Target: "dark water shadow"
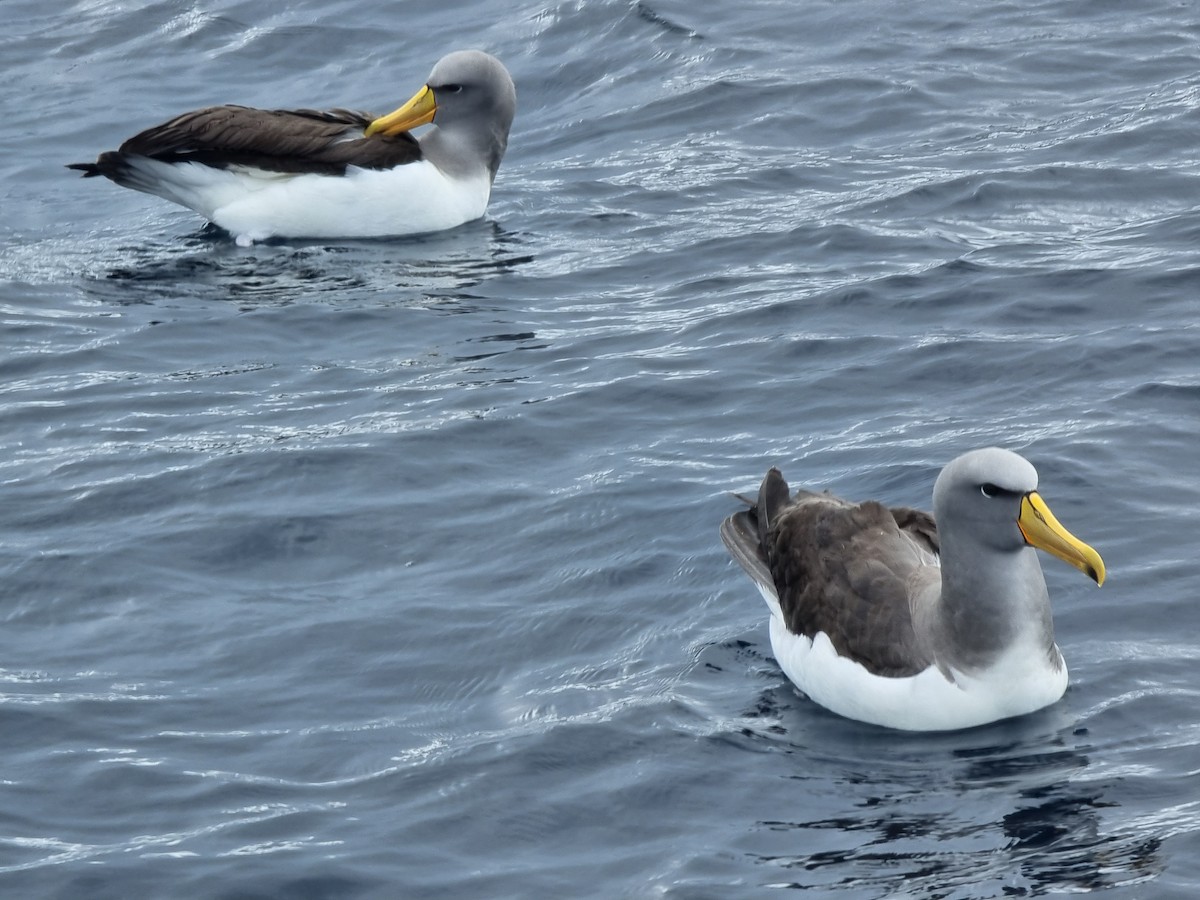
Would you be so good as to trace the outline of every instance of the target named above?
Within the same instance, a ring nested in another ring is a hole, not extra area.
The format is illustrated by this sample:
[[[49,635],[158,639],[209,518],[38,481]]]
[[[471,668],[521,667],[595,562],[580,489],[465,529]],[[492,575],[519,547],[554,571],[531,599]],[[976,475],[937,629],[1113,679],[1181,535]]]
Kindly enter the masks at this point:
[[[850,890],[858,896],[890,896],[892,891],[929,898],[972,896],[1038,896],[1050,893],[1090,891],[1153,881],[1166,867],[1161,838],[1127,820],[1114,797],[1115,780],[1089,777],[1093,762],[1083,748],[1087,732],[1076,728],[1067,711],[1056,707],[1032,715],[961,732],[921,734],[895,732],[845,720],[816,706],[785,683],[764,691],[743,715],[751,724],[744,734],[760,753],[765,741],[773,751],[787,755],[798,795],[832,790],[839,799],[809,804],[817,815],[756,821],[755,830],[773,835],[770,839],[748,837],[747,858],[770,871],[763,883],[794,889]]]
[[[475,290],[486,281],[512,272],[534,259],[522,237],[506,231],[494,222],[482,221],[437,234],[392,239],[271,241],[245,248],[237,246],[224,232],[209,225],[181,240],[118,248],[113,263],[100,267],[98,276],[84,279],[83,288],[93,300],[124,305],[161,303],[165,300],[188,298],[233,302],[247,308],[309,302],[336,302],[369,300],[376,305],[454,306],[460,300],[469,307]]]

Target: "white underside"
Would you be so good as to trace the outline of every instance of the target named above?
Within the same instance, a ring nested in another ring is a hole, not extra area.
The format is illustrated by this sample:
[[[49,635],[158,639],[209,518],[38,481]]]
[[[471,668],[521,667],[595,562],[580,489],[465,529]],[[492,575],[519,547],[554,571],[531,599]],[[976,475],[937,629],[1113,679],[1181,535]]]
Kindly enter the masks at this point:
[[[901,730],[930,731],[962,729],[1032,712],[1059,701],[1067,688],[1068,676],[1065,664],[1053,667],[1044,652],[1016,647],[987,670],[970,674],[954,671],[950,681],[934,666],[914,676],[894,678],[874,675],[859,663],[838,655],[826,633],[819,633],[812,639],[790,632],[784,623],[777,598],[767,586],[758,585],[771,610],[770,635],[774,655],[787,677],[817,704],[847,718]]]
[[[134,177],[131,186],[190,208],[233,235],[241,245],[273,237],[311,238],[399,236],[445,230],[482,217],[490,196],[491,181],[486,171],[467,179],[449,178],[427,159],[386,170],[370,170],[350,167],[344,176],[307,174],[288,175],[241,167],[218,169],[195,163],[166,163],[142,157],[129,157]]]

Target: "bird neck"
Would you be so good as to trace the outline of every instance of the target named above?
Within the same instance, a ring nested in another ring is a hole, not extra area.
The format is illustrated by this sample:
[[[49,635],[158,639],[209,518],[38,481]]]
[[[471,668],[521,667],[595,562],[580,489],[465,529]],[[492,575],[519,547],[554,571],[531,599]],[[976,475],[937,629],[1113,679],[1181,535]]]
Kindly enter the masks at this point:
[[[481,162],[490,180],[494,180],[506,147],[507,139],[498,133],[461,130],[449,134],[445,128],[435,125],[420,138],[421,145],[427,156],[437,159],[438,168],[448,175],[467,177],[480,174]]]
[[[943,531],[941,550],[942,587],[935,628],[945,638],[940,642],[943,647],[955,647],[958,658],[949,663],[963,670],[987,668],[1005,653],[1017,647],[1046,652],[1051,658],[1057,655],[1048,595],[1036,551],[1028,546],[1009,553],[957,553],[955,540]]]

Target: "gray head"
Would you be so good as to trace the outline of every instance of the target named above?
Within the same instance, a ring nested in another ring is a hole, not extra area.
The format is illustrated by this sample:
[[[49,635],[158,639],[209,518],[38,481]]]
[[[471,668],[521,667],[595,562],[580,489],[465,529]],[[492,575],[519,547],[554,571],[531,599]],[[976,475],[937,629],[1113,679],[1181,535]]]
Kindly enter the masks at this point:
[[[427,81],[437,106],[432,122],[446,136],[484,155],[493,177],[506,149],[508,136],[515,113],[516,93],[514,84],[507,70],[497,58],[478,50],[455,51],[443,57],[434,67]]]
[[[1022,457],[1010,451],[993,447],[969,452],[955,459],[942,470],[935,484],[933,496],[934,515],[943,538],[948,532],[960,536],[971,535],[977,542],[996,550],[1014,551],[1024,547],[1027,543],[1018,525],[1023,497],[1038,488],[1038,476],[1034,467]]]
[[[494,57],[481,51],[468,50],[449,53],[435,65],[425,86],[399,109],[370,123],[365,132],[367,137],[379,134],[393,136],[431,122],[436,126],[419,139],[426,154],[442,171],[468,176],[484,165],[493,179],[504,153],[516,106],[515,86],[506,68]]]
[[[1019,455],[999,448],[985,448],[959,456],[943,469],[934,486],[934,513],[943,547],[951,542],[963,545],[970,542],[977,546],[1002,553],[1012,553],[1030,546],[1044,550],[1078,568],[1101,585],[1105,579],[1105,567],[1098,553],[1075,537],[1059,523],[1038,492],[1038,475],[1033,466]]]

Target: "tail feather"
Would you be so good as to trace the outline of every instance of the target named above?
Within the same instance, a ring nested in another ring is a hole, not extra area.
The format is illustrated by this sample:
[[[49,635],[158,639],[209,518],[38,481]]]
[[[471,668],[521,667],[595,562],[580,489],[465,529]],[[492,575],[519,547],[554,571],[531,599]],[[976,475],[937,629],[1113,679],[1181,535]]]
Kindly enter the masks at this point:
[[[760,542],[765,544],[768,532],[780,512],[791,503],[790,489],[778,467],[771,467],[761,484],[756,505],[758,533]]]
[[[70,164],[68,168],[84,172],[83,177],[103,176],[120,186],[157,196],[191,209],[210,219],[214,209],[227,199],[228,189],[223,193],[218,189],[228,183],[233,176],[226,170],[192,164],[175,165],[147,157],[115,151],[108,151],[101,154],[95,163]],[[242,193],[234,182],[234,195],[238,197]]]
[[[788,484],[778,468],[772,467],[763,479],[755,499],[736,494],[734,496],[749,507],[728,517],[721,526],[721,537],[732,557],[756,583],[774,612],[778,612],[777,592],[766,554],[770,529],[781,514],[799,498],[813,496],[811,492],[800,489],[793,498]]]
[[[757,525],[753,510],[744,510],[728,517],[722,524],[720,531],[721,538],[732,557],[757,585],[764,598],[773,612],[778,609],[777,590],[757,536]]]
[[[104,176],[117,183],[122,184],[122,177],[129,167],[123,154],[116,151],[107,151],[99,155],[95,163],[84,163],[68,164],[66,168],[82,171],[85,178],[91,177]]]

